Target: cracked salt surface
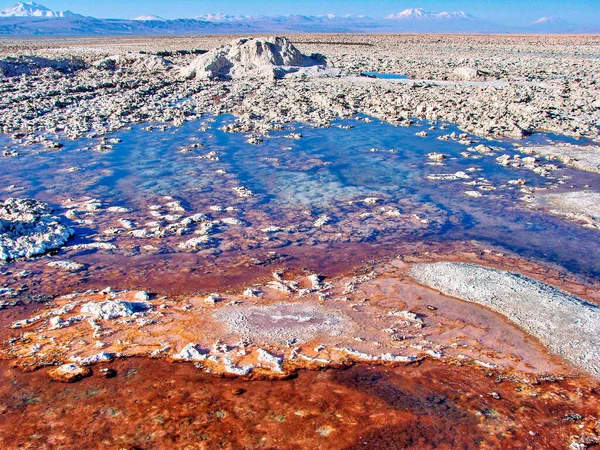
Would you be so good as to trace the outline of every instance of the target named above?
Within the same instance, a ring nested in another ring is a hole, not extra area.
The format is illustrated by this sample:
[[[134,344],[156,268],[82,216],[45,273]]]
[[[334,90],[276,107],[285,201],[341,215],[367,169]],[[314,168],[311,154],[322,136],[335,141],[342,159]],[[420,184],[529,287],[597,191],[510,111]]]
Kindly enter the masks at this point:
[[[332,336],[340,335],[344,329],[345,318],[341,315],[315,305],[280,303],[275,305],[265,306],[239,307],[222,309],[215,313],[216,319],[228,325],[230,332],[237,333],[247,338],[259,338],[264,340],[281,342],[292,339],[303,340],[309,340],[320,334],[326,334]]]

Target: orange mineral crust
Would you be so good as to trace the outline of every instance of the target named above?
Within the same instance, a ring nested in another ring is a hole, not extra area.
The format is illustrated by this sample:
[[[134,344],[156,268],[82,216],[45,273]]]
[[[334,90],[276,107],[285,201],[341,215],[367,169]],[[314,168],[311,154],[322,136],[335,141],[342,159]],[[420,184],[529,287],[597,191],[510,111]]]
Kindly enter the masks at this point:
[[[26,303],[0,311],[1,356],[9,360],[0,363],[0,448],[72,448],[76,446],[113,449],[312,448],[449,448],[566,448],[572,445],[593,445],[599,441],[598,412],[600,397],[597,381],[575,366],[568,364],[505,317],[479,305],[448,296],[417,283],[410,273],[415,264],[451,261],[519,272],[597,304],[596,285],[553,268],[466,243],[459,247],[418,248],[402,257],[374,260],[355,267],[328,265],[329,278],[314,270],[300,269],[298,260],[273,260],[254,275],[242,270],[237,283],[216,279],[210,290],[181,294],[112,289],[80,291],[54,298],[46,304]]]
[[[549,353],[544,346],[498,314],[478,305],[449,297],[417,284],[406,271],[411,266],[398,258],[365,267],[353,275],[328,280],[314,273],[280,270],[273,273],[270,281],[248,286],[241,292],[211,292],[189,296],[150,295],[143,291],[92,290],[58,297],[33,313],[9,324],[9,338],[1,344],[1,355],[26,371],[49,365],[74,364],[85,366],[125,357],[142,356],[192,362],[207,372],[255,378],[284,378],[302,368],[322,368],[364,362],[381,365],[401,365],[414,363],[426,358],[477,365],[493,369],[515,370],[527,374],[572,374],[578,371]]]

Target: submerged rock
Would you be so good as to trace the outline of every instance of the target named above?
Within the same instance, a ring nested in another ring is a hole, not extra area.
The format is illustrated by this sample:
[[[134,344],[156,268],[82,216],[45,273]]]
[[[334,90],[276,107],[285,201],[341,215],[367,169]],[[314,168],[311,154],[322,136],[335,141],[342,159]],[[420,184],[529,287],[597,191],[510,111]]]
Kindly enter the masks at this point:
[[[47,264],[50,267],[57,268],[63,270],[71,272],[77,272],[83,270],[86,266],[83,264],[72,261],[53,261]]]
[[[43,254],[51,250],[57,249],[64,245],[73,233],[72,229],[62,223],[58,217],[52,215],[52,210],[49,205],[34,199],[24,199],[10,198],[4,201],[0,201],[0,262],[5,262],[16,258],[27,257]]]
[[[199,57],[181,72],[184,77],[200,79],[219,79],[224,80],[240,78],[282,78],[289,73],[304,71],[309,68],[325,69],[326,65],[325,59],[322,55],[314,54],[310,56],[303,55],[286,37],[270,37],[265,39],[245,38],[236,40],[227,45],[209,52]]]

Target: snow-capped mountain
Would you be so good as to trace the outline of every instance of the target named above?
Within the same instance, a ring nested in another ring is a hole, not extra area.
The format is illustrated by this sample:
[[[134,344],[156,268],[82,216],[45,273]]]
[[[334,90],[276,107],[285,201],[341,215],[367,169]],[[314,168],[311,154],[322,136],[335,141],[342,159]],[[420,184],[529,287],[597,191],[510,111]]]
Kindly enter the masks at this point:
[[[84,17],[69,11],[54,11],[44,6],[31,1],[29,2],[19,2],[11,7],[0,10],[0,17],[44,17],[48,18],[77,17]]]
[[[430,12],[420,8],[416,8],[414,9],[407,9],[398,13],[387,16],[386,19],[391,20],[402,20],[406,21],[415,20],[425,21],[446,20],[476,20],[473,16],[463,11],[457,12]]]
[[[195,17],[195,19],[213,22],[231,22],[252,19],[252,16],[233,15],[229,15],[220,13],[213,14],[206,14],[200,15]]]
[[[414,9],[407,9],[398,13],[386,16],[381,22],[392,32],[441,33],[466,33],[495,32],[502,31],[498,25],[475,17],[470,14],[463,11],[451,12],[435,12],[429,11],[419,8]]]
[[[576,26],[576,25],[566,21],[559,17],[542,17],[531,23],[529,28],[534,32],[545,33],[560,33],[579,32],[586,31]]]
[[[132,20],[141,21],[165,21],[168,20],[159,16],[153,15],[141,15],[136,17]]]
[[[568,23],[562,19],[558,17],[542,17],[531,23],[533,24],[531,25],[551,24],[560,23]]]
[[[475,17],[463,11],[460,11],[456,12],[441,12],[436,14],[436,18],[441,19],[459,19],[472,20],[476,20]]]

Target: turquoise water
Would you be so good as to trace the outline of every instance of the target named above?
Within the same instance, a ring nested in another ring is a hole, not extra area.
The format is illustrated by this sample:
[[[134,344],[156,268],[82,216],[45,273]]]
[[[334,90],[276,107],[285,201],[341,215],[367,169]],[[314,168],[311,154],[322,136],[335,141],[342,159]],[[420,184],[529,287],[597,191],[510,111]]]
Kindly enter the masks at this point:
[[[470,136],[474,143],[499,147],[492,156],[472,154],[475,158],[464,157],[467,146],[454,140],[437,140],[438,136],[460,131],[451,126],[430,130],[431,123],[421,122],[411,127],[397,127],[378,121],[353,120],[339,121],[329,128],[314,128],[308,125],[290,125],[284,130],[274,132],[258,145],[250,145],[245,134],[224,132],[219,129],[233,120],[230,115],[189,122],[180,127],[146,129],[147,125],[137,125],[106,137],[121,139],[112,149],[96,150],[100,139],[64,140],[62,149],[49,151],[41,145],[18,145],[3,135],[0,144],[21,152],[18,157],[2,159],[0,167],[0,191],[3,196],[31,196],[56,204],[69,197],[89,196],[107,201],[111,205],[139,209],[153,203],[158,196],[171,196],[180,201],[188,211],[204,211],[211,205],[234,206],[264,213],[275,219],[287,220],[303,211],[340,217],[359,209],[354,203],[369,197],[380,198],[382,206],[393,205],[408,213],[424,206],[438,226],[409,236],[401,231],[386,238],[386,245],[393,241],[422,240],[437,242],[476,240],[511,250],[523,256],[556,263],[572,271],[600,277],[600,262],[596,256],[600,247],[600,233],[554,216],[528,210],[519,199],[523,194],[510,180],[523,179],[529,187],[560,186],[556,182],[564,176],[568,186],[597,188],[600,184],[598,175],[562,168],[553,172],[551,180],[527,170],[501,166],[494,159],[502,154],[517,155],[511,142],[485,140]],[[431,181],[427,175],[454,174],[461,170],[471,178],[451,181]],[[236,186],[248,187],[255,195],[248,205],[231,193]],[[443,165],[434,164],[426,155],[432,151],[448,155]],[[562,139],[556,136],[535,135],[535,142]],[[479,198],[467,197],[464,192],[474,190],[484,194]],[[416,137],[415,132],[428,130],[428,137]],[[214,152],[219,161],[200,157]],[[291,132],[302,134],[301,140],[289,136]],[[369,239],[377,243],[378,235],[371,233]]]
[[[373,72],[361,72],[361,76],[372,77],[370,78],[391,79],[408,79],[408,76],[400,74],[387,73]]]

